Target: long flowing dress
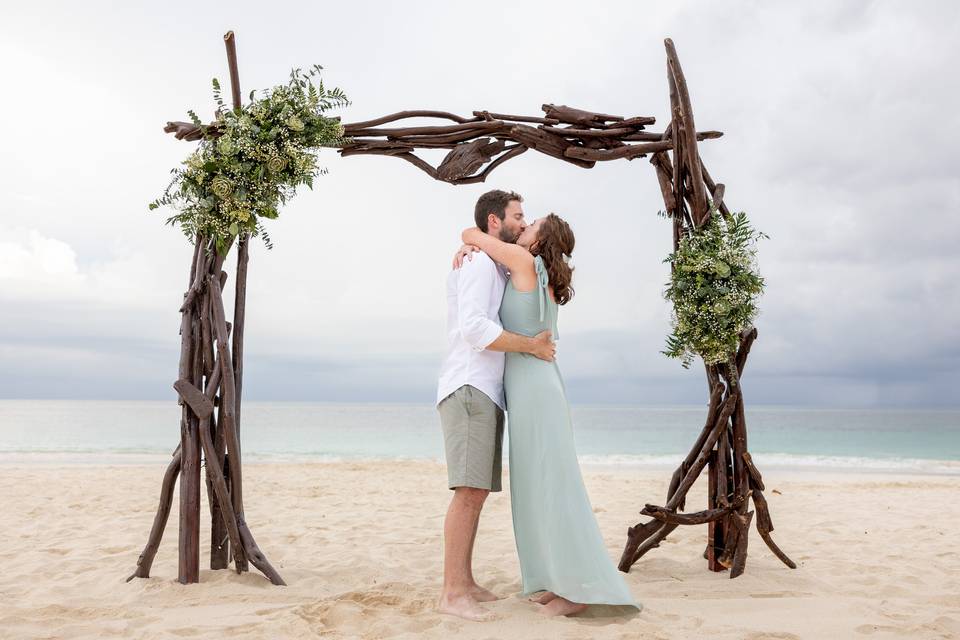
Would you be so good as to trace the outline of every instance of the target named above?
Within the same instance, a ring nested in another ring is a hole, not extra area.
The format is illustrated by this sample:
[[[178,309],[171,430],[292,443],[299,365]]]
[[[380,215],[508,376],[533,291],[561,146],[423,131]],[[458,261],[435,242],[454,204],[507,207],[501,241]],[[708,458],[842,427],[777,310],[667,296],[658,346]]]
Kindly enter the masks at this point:
[[[548,590],[573,602],[589,604],[627,605],[641,609],[608,554],[585,487],[576,455],[572,423],[563,380],[556,362],[547,362],[525,353],[506,353],[504,383],[508,414],[509,470],[512,519],[522,578],[523,595]],[[549,328],[558,339],[556,328],[558,306],[549,296],[547,271],[541,257],[536,256],[537,288],[528,292],[517,291],[509,281],[499,310],[503,329],[532,337]]]

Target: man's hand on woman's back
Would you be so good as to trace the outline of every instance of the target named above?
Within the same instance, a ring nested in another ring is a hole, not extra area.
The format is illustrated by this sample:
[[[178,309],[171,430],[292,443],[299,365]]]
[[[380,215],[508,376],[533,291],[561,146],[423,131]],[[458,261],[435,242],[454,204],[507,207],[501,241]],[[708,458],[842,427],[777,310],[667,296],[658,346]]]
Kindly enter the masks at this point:
[[[549,329],[536,335],[533,339],[533,348],[530,353],[536,357],[543,360],[552,362],[554,360],[556,351],[556,345],[552,338],[552,333]]]

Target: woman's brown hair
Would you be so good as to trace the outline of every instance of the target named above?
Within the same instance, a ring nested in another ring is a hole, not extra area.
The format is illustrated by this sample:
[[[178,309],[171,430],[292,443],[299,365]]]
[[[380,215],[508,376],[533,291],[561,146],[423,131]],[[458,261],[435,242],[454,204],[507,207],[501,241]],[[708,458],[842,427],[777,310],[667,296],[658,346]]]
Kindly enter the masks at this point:
[[[544,217],[539,227],[536,242],[531,252],[535,255],[541,256],[547,270],[550,284],[553,288],[554,298],[559,305],[564,305],[572,299],[574,291],[571,285],[573,267],[568,264],[567,260],[572,254],[575,243],[575,237],[568,223],[553,212]]]

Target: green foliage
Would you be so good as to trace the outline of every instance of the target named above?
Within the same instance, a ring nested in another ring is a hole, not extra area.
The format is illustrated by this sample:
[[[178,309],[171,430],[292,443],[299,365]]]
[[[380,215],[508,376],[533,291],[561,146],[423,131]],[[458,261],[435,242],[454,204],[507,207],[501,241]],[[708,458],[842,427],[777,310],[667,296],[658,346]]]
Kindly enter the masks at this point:
[[[336,147],[346,142],[340,121],[324,114],[331,109],[350,104],[340,88],[326,89],[319,77],[321,66],[315,65],[306,72],[298,68],[292,70],[287,84],[262,91],[260,99],[255,99],[255,91],[250,93],[250,102],[237,110],[224,105],[219,80],[212,79],[213,97],[219,108],[214,126],[203,125],[194,111],[187,111],[191,119],[205,134],[197,149],[183,161],[184,168],[172,169],[173,178],[161,196],[148,205],[150,211],[166,205],[178,211],[166,220],[166,224],[178,224],[186,236],[191,239],[198,233],[214,238],[219,251],[225,250],[233,236],[247,232],[262,238],[269,249],[273,246],[261,220],[277,218],[281,207],[294,196],[299,185],[304,184],[312,190],[314,178],[327,172],[317,166],[316,153],[321,147]]]
[[[665,355],[680,359],[684,368],[689,367],[697,354],[708,364],[729,362],[739,346],[739,332],[751,325],[757,313],[757,300],[764,290],[764,280],[756,269],[756,240],[769,237],[754,230],[743,212],[733,213],[727,221],[713,208],[709,223],[692,235],[681,239],[677,251],[668,255],[664,261],[673,264],[672,275],[663,296],[673,304],[672,333],[667,337]]]

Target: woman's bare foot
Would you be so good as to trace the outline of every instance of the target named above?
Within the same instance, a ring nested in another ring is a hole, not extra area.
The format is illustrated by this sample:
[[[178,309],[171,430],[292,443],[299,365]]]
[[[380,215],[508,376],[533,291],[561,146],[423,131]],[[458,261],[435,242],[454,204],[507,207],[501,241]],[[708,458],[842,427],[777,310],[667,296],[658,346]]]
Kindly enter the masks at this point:
[[[470,594],[477,602],[492,602],[501,599],[501,598],[489,590],[475,584]]]
[[[544,605],[557,598],[558,596],[552,592],[546,591],[538,595],[530,596],[529,601],[539,604]]]
[[[575,603],[561,597],[555,597],[539,611],[548,616],[555,616],[560,615],[567,616],[582,612],[587,609],[588,604]]]
[[[441,613],[457,616],[468,620],[482,622],[496,619],[495,615],[481,608],[473,597],[469,593],[456,596],[449,596],[445,595],[441,596],[437,609]]]

